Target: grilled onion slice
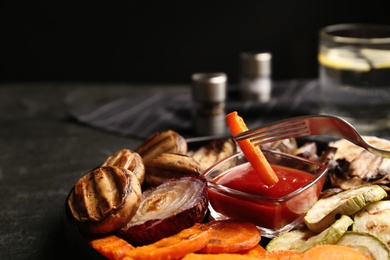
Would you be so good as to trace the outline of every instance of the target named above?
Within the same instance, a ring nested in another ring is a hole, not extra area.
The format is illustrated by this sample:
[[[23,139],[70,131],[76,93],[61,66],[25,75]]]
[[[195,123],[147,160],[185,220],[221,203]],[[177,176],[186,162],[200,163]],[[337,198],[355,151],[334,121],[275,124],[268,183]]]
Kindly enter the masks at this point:
[[[203,178],[195,176],[184,176],[184,177],[168,180],[156,187],[147,190],[143,192],[141,203],[136,213],[128,224],[117,231],[117,235],[121,237],[133,245],[144,245],[152,243],[164,238],[175,234],[186,228],[193,226],[195,223],[202,222],[206,214],[208,205],[207,183]]]

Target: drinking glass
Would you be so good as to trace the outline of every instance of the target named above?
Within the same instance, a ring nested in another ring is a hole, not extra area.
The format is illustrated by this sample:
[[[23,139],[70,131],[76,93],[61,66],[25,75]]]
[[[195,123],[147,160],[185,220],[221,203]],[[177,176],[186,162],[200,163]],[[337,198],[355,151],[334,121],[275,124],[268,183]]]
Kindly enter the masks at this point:
[[[319,50],[318,54],[321,101],[321,114],[328,114],[340,116],[349,121],[363,134],[379,134],[389,128],[390,124],[390,26],[386,25],[366,24],[337,24],[322,28],[319,33]]]

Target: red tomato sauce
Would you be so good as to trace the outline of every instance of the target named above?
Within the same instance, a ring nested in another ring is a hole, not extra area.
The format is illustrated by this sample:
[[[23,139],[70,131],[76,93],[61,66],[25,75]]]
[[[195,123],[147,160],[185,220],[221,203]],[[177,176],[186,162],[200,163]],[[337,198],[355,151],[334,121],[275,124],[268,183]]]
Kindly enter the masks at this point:
[[[260,201],[254,199],[242,198],[224,194],[213,187],[209,187],[209,198],[213,208],[218,212],[230,218],[236,218],[250,221],[259,226],[271,229],[276,229],[281,228],[295,220],[305,212],[317,199],[321,191],[322,183],[318,183],[301,194],[286,201],[271,200],[271,201],[264,200]],[[276,199],[280,198],[296,190],[314,178],[314,176],[308,173],[294,169],[273,165],[272,166],[279,179],[278,183],[272,186],[268,186],[263,183],[258,175],[250,164],[245,164],[236,167],[214,181],[215,183],[220,184],[233,189],[269,198]]]
[[[288,194],[301,187],[315,177],[308,173],[294,169],[273,165],[271,165],[279,179],[279,180],[274,186],[268,186],[263,183],[259,175],[258,175],[250,164],[246,164],[232,170],[218,179],[216,183],[241,191],[270,198],[280,198]]]

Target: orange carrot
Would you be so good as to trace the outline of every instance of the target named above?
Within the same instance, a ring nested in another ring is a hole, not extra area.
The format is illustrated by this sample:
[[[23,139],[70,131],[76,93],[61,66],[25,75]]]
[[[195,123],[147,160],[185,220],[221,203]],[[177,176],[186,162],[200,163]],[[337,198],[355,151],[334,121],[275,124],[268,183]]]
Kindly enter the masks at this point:
[[[303,253],[293,250],[276,250],[272,251],[266,252],[265,256],[271,259],[275,259],[292,260],[302,260],[303,258]]]
[[[238,254],[251,256],[258,257],[264,257],[266,253],[266,252],[265,248],[258,244],[252,248],[246,250],[242,250],[236,253],[238,253]]]
[[[273,185],[278,182],[279,179],[259,147],[254,145],[249,139],[237,141],[237,142],[240,147],[246,158],[252,165],[255,170],[259,175],[264,183],[267,185]],[[230,131],[233,136],[240,133],[248,130],[248,129],[244,121],[238,114],[236,111],[226,114],[226,122],[230,129]]]
[[[179,259],[187,254],[195,252],[206,246],[210,240],[212,234],[211,229],[208,225],[196,223],[196,224],[189,228],[183,230],[175,235],[168,237],[162,239],[154,243],[148,245],[137,247],[130,251],[126,252],[126,256],[124,259],[140,259]]]
[[[228,220],[217,220],[206,223],[211,229],[212,236],[210,241],[205,247],[197,252],[204,253],[232,253],[250,249],[257,245],[261,239],[260,233],[256,226],[253,223],[240,221],[230,219]]]
[[[93,248],[106,257],[110,259],[121,259],[125,256],[126,252],[130,251],[134,249],[134,247],[124,240],[114,235],[109,235],[111,236],[95,239],[89,242],[89,243]]]
[[[372,259],[359,251],[350,247],[346,246],[331,244],[324,245],[319,245],[311,248],[303,253],[303,260],[310,260],[331,259],[355,260],[368,260]]]
[[[230,253],[214,254],[204,254],[192,253],[187,255],[181,260],[233,260],[278,260],[274,258],[270,259],[252,256],[237,254],[233,253],[229,254]]]

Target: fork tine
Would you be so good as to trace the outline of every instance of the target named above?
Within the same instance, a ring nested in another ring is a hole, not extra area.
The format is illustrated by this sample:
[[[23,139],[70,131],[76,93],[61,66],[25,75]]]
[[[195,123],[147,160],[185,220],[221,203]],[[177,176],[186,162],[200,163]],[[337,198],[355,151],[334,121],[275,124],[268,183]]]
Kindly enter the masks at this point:
[[[294,127],[298,127],[302,125],[305,125],[305,122],[301,121],[296,121],[298,122],[283,122],[279,124],[256,128],[256,129],[251,130],[238,134],[234,137],[237,141],[246,139],[250,139],[255,138],[258,136],[267,134],[284,132],[291,130]]]
[[[279,133],[275,135],[272,135],[270,134],[266,136],[257,137],[253,139],[250,139],[253,144],[256,145],[260,145],[266,143],[278,141],[280,140],[293,138],[301,136],[305,136],[309,134],[309,131],[306,126],[299,128],[295,128],[294,131],[291,131],[283,133]],[[301,131],[296,131],[296,130],[300,130]]]
[[[299,130],[305,130],[308,128],[304,125],[300,126],[294,127],[286,127],[278,131],[269,131],[265,132],[265,130],[261,135],[260,133],[253,137],[247,138],[248,139],[252,140],[250,141],[255,141],[266,138],[273,137],[282,136],[287,135],[287,136],[295,133]]]
[[[307,125],[305,121],[298,120],[296,121],[291,121],[281,122],[273,125],[262,127],[239,134],[234,137],[236,141],[245,140],[243,139],[248,139],[256,145],[258,145],[269,142],[273,142],[279,140],[301,136],[308,135],[310,132]]]
[[[234,138],[238,141],[246,139],[252,139],[257,137],[258,136],[266,135],[267,134],[271,135],[275,134],[288,132],[288,131],[296,129],[300,129],[300,127],[306,127],[306,123],[303,121],[299,120],[294,122],[288,121],[283,121],[279,123],[268,125],[270,126],[264,126],[251,130],[235,135]]]

